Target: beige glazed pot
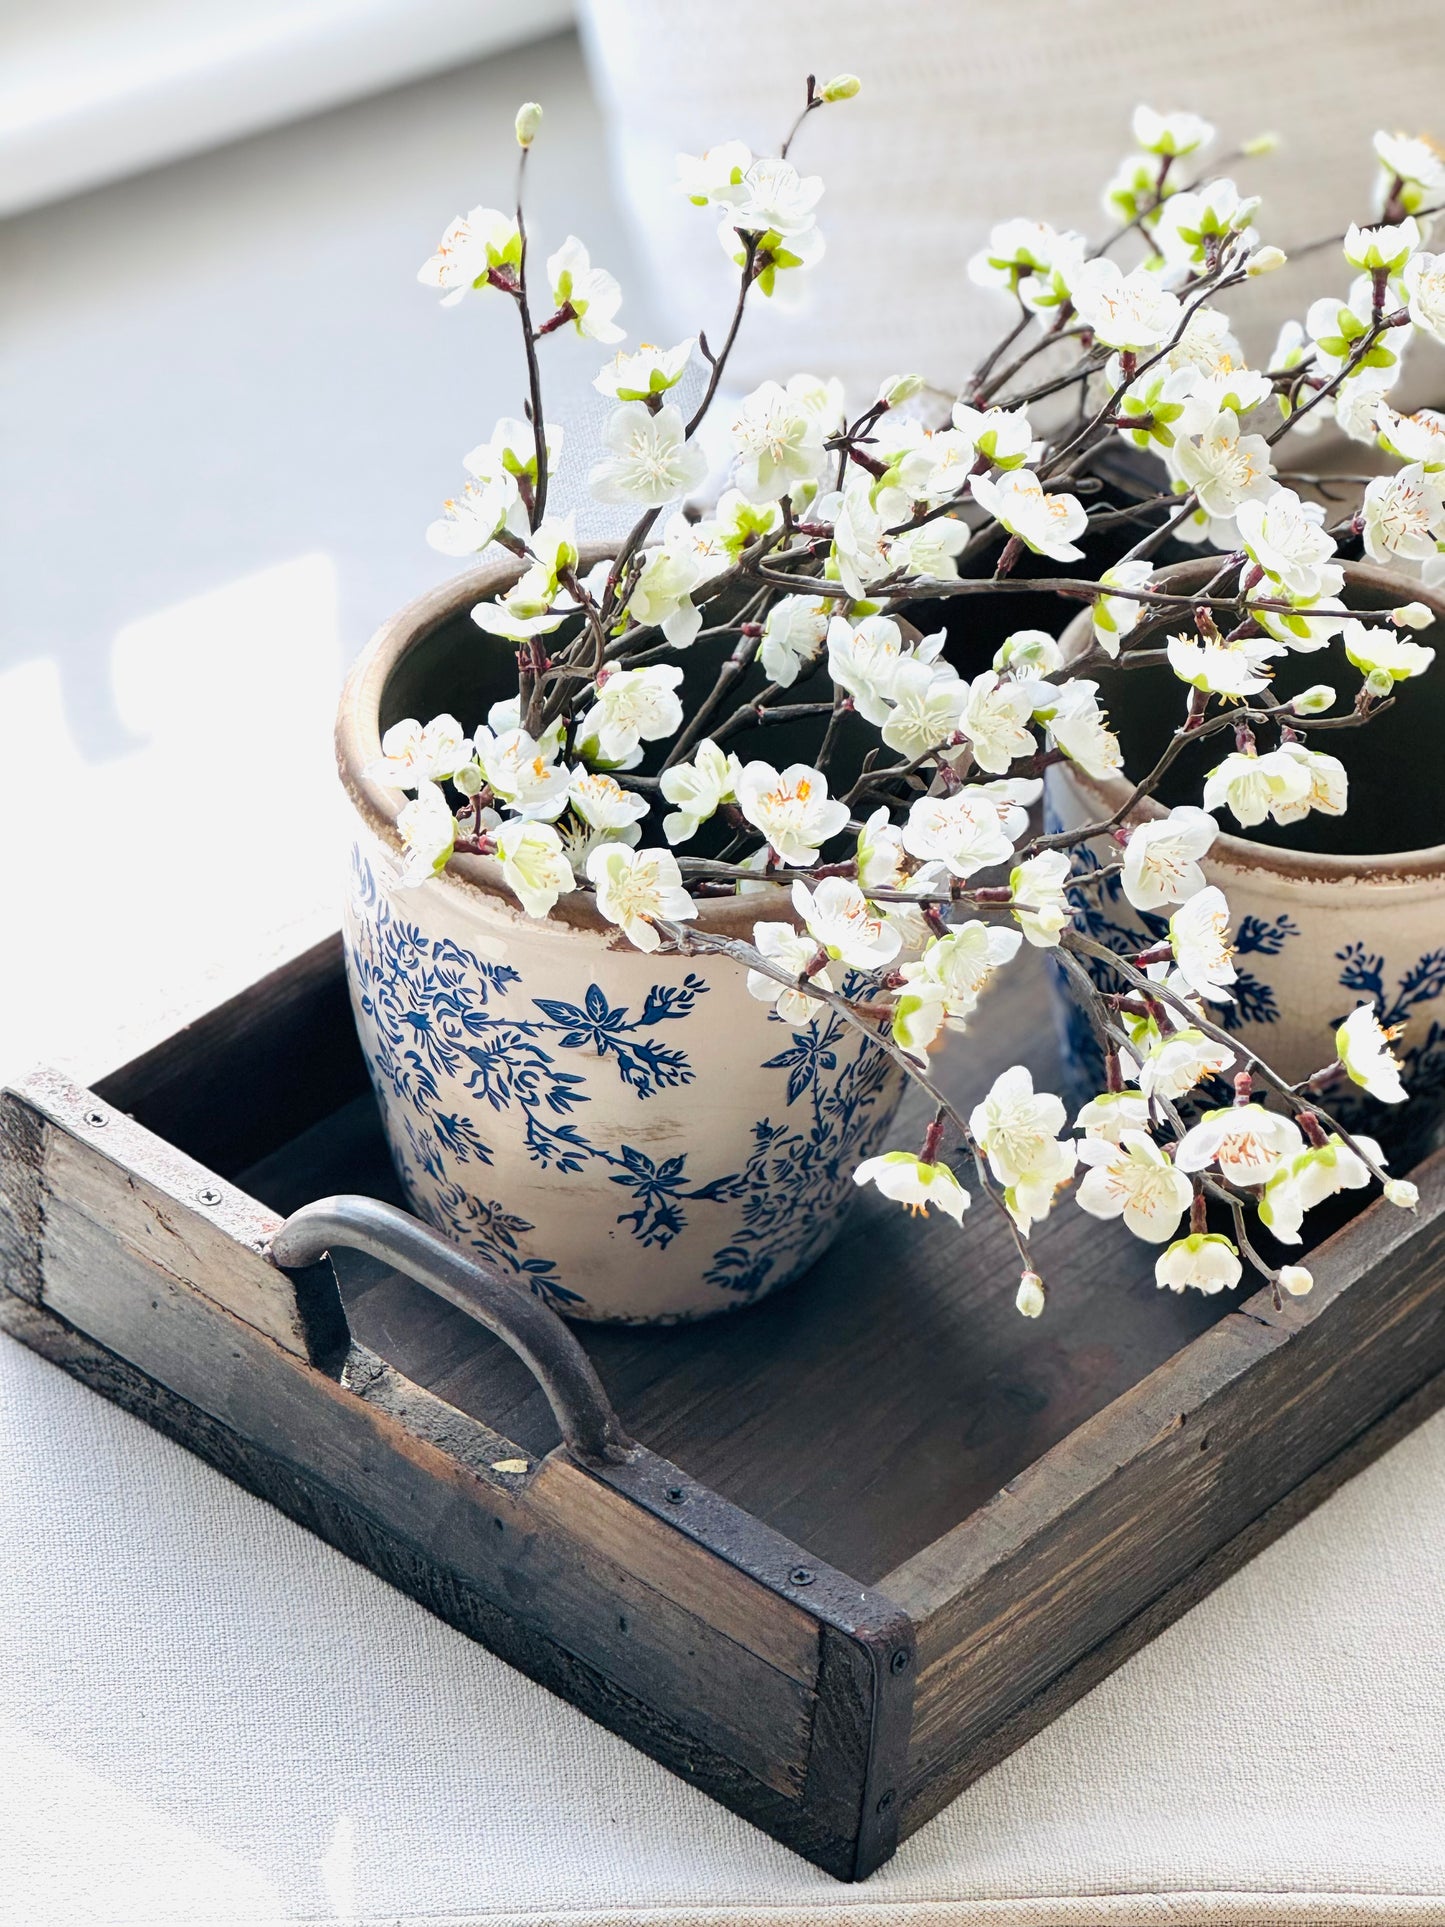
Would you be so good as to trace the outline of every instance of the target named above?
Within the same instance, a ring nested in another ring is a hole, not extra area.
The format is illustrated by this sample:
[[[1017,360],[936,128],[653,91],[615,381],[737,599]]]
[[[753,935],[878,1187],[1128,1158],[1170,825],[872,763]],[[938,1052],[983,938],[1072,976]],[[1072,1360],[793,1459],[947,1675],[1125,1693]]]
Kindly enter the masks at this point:
[[[394,819],[408,798],[363,776],[391,722],[449,711],[470,731],[516,683],[512,649],[469,622],[470,607],[512,580],[514,568],[477,570],[416,601],[377,634],[357,663],[342,695],[336,738],[340,771],[354,808],[355,843],[344,935],[354,1013],[398,1173],[416,1213],[572,1318],[643,1323],[687,1321],[746,1304],[790,1281],[819,1255],[840,1228],[856,1163],[879,1148],[901,1097],[901,1076],[884,1056],[828,1015],[800,1033],[746,993],[744,971],[724,958],[640,953],[596,913],[589,895],[565,896],[546,920],[530,919],[503,886],[494,859],[464,855],[416,889],[397,889],[401,846]],[[737,937],[751,934],[758,897],[703,900],[698,926]]]
[[[1352,607],[1383,607],[1424,600],[1441,620],[1414,639],[1436,648],[1439,659],[1423,677],[1398,687],[1394,708],[1363,727],[1311,735],[1311,746],[1339,756],[1350,775],[1350,808],[1338,820],[1314,815],[1290,829],[1219,835],[1203,866],[1208,881],[1226,892],[1235,932],[1236,1002],[1215,1013],[1281,1072],[1298,1081],[1317,1070],[1333,1056],[1332,1027],[1360,1003],[1371,1000],[1385,1025],[1404,1025],[1398,1044],[1411,1104],[1385,1107],[1340,1079],[1321,1098],[1347,1125],[1379,1137],[1400,1169],[1440,1141],[1445,1095],[1445,642],[1445,599],[1379,567],[1349,565],[1344,596]],[[1099,692],[1123,741],[1127,769],[1150,769],[1179,715],[1178,686],[1167,667],[1105,671]],[[1048,771],[1046,802],[1050,830],[1110,817],[1133,787],[1119,778],[1099,783],[1068,764]],[[1167,935],[1167,919],[1133,910],[1115,880],[1090,895],[1080,926],[1110,947],[1133,953]],[[1347,714],[1360,678],[1336,642],[1315,653],[1278,657],[1284,694],[1323,681],[1338,690],[1334,714]],[[1235,745],[1227,732],[1178,761],[1174,787],[1139,804],[1133,820],[1159,817],[1170,804],[1199,801],[1204,775]],[[1077,1006],[1060,993],[1066,1054],[1077,1088],[1096,1087],[1101,1068],[1092,1033]],[[1218,569],[1218,556],[1162,572],[1180,590],[1197,589]],[[1060,641],[1069,659],[1088,650],[1093,632],[1087,611],[1072,622]]]

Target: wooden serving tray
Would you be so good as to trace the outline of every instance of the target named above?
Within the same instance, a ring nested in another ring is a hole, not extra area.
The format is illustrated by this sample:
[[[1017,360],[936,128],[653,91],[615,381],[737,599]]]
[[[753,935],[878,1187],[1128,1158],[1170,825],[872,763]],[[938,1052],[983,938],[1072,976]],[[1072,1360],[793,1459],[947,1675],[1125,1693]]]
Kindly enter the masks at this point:
[[[333,1192],[398,1197],[348,1010],[338,940],[331,939],[88,1091],[43,1071],[0,1099],[0,1325],[70,1373],[154,1425],[800,1853],[842,1878],[862,1878],[969,1782],[1038,1729],[1445,1398],[1445,1153],[1420,1166],[1418,1215],[1373,1203],[1313,1252],[1314,1293],[1274,1311],[1268,1293],[1211,1300],[1156,1291],[1150,1249],[1065,1205],[1038,1236],[1052,1293],[1041,1321],[1018,1318],[1010,1240],[980,1204],[965,1222],[912,1220],[873,1194],[810,1277],[756,1308],[675,1330],[577,1329],[635,1451],[590,1454],[580,1419],[570,1447],[534,1372],[487,1330],[465,1289],[449,1303],[390,1265],[333,1248],[334,1262],[283,1272],[266,1253],[281,1216]],[[1048,1083],[1051,1021],[1042,965],[1032,953],[949,1053],[945,1082],[971,1102],[1006,1063],[1026,1058]],[[567,1328],[509,1284],[501,1298],[526,1308],[531,1356],[606,1406]]]

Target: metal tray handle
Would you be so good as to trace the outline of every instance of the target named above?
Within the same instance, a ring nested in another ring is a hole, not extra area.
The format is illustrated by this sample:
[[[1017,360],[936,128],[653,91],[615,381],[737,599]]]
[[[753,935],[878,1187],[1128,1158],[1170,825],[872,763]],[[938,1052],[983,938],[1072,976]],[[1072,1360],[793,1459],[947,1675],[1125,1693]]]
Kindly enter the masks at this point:
[[[466,1254],[404,1212],[364,1195],[338,1195],[314,1202],[294,1212],[274,1235],[269,1251],[282,1269],[297,1269],[316,1262],[336,1246],[360,1251],[391,1265],[490,1330],[528,1366],[546,1396],[569,1452],[584,1462],[609,1465],[624,1461],[635,1448],[622,1428],[590,1360],[574,1335],[551,1309],[478,1258]]]

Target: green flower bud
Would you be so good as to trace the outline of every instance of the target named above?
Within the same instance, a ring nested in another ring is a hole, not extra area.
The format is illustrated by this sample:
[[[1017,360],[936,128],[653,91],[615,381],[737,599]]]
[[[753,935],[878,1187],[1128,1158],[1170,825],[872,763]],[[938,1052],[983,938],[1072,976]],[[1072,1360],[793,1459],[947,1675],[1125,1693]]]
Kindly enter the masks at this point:
[[[826,102],[834,102],[854,97],[860,92],[861,82],[857,76],[845,73],[835,76],[822,87],[819,97]]]
[[[1365,679],[1365,689],[1372,697],[1381,698],[1389,695],[1393,690],[1394,680],[1387,670],[1380,669],[1370,670]]]
[[[539,103],[532,101],[522,103],[515,116],[515,133],[518,146],[525,150],[531,146],[539,129],[543,116],[543,110]]]
[[[1290,707],[1298,715],[1314,715],[1327,711],[1335,702],[1335,690],[1327,685],[1319,684],[1311,686],[1293,698]]]

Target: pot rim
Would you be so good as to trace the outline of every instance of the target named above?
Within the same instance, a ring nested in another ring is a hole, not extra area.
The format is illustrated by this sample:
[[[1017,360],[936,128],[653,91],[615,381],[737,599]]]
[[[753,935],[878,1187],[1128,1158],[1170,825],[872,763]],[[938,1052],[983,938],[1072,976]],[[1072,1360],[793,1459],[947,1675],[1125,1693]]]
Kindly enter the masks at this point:
[[[1445,879],[1445,842],[1413,850],[1353,856],[1292,851],[1260,843],[1246,837],[1220,832],[1209,852],[1209,863],[1240,871],[1262,871],[1292,882],[1351,882],[1379,890]],[[1367,563],[1346,563],[1345,583],[1427,604],[1445,623],[1445,596],[1387,568]],[[1133,785],[1119,778],[1095,779],[1071,762],[1066,766],[1069,780],[1099,803],[1101,815],[1113,814],[1130,795]],[[1190,588],[1204,584],[1218,569],[1217,554],[1159,569],[1151,579],[1162,585]],[[1092,638],[1092,611],[1086,607],[1070,621],[1059,640],[1066,663],[1084,654]],[[1159,820],[1169,812],[1154,796],[1142,799],[1129,814],[1136,819]]]
[[[340,695],[334,737],[338,773],[352,805],[374,836],[400,861],[404,849],[395,819],[408,801],[407,792],[373,781],[362,773],[381,754],[379,710],[385,686],[402,658],[426,636],[483,598],[493,596],[519,578],[522,565],[511,561],[486,564],[463,572],[415,598],[376,630],[349,672]],[[616,926],[600,916],[590,892],[578,890],[561,897],[544,919],[530,918],[502,881],[500,860],[492,857],[458,854],[429,882],[512,915],[529,926],[561,926],[600,937],[617,946],[625,942]],[[791,907],[782,891],[774,898],[749,895],[699,899],[695,927],[723,937],[748,937],[754,922],[791,919]],[[582,544],[580,565],[584,572],[614,553],[611,545]]]

